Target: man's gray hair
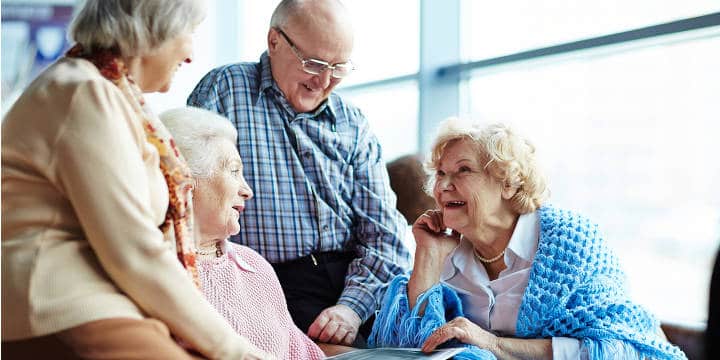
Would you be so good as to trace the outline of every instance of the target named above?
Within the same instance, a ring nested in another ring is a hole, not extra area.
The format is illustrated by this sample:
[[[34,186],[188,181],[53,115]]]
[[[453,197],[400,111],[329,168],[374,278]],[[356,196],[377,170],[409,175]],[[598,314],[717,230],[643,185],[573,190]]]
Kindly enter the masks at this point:
[[[79,6],[69,29],[69,36],[71,40],[82,45],[86,49],[98,48],[105,49],[118,48],[121,56],[132,56],[145,55],[165,42],[191,29],[202,21],[205,16],[205,8],[202,0],[86,0],[83,4]]]
[[[192,107],[181,107],[163,112],[159,117],[174,138],[176,145],[186,160],[194,178],[207,178],[220,169],[221,165],[228,159],[220,159],[218,142],[229,141],[234,145],[237,139],[237,131],[228,119],[218,114],[204,109]]]
[[[285,28],[288,23],[291,16],[296,13],[300,6],[303,0],[283,0],[278,4],[273,13],[271,17],[270,26],[272,28]]]

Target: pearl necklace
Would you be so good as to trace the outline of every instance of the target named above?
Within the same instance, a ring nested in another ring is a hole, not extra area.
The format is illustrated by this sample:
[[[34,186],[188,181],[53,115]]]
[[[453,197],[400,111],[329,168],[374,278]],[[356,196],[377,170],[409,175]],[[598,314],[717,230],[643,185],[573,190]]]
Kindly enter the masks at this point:
[[[476,258],[483,263],[487,264],[492,263],[498,260],[505,255],[505,251],[504,249],[501,253],[494,257],[490,258],[486,258],[481,256],[476,249],[473,249],[473,253]]]
[[[222,256],[224,252],[223,251],[220,242],[216,242],[218,243],[215,243],[215,248],[214,250],[210,250],[204,251],[197,248],[195,251],[196,254],[201,255],[207,256],[215,254],[214,255],[218,258]]]

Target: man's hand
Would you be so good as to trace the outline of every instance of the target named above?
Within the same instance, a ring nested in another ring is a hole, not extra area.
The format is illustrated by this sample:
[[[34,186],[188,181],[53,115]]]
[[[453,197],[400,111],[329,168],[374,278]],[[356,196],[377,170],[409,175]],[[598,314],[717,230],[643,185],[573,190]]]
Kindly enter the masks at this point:
[[[357,335],[361,322],[359,315],[349,307],[345,305],[339,304],[322,311],[308,329],[308,336],[321,342],[333,344],[351,345],[354,341]]]

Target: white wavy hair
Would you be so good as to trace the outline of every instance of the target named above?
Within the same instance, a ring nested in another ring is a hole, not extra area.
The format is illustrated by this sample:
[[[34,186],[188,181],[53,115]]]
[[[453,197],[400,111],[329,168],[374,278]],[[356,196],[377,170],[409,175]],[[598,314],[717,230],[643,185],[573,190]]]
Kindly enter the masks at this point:
[[[148,54],[168,40],[194,28],[205,16],[205,5],[203,0],[86,0],[77,7],[77,11],[69,28],[69,36],[71,40],[82,45],[86,49],[98,48],[105,49],[118,48],[121,56],[136,56]]]
[[[228,159],[221,158],[217,144],[221,141],[230,141],[234,145],[237,139],[236,129],[228,119],[218,114],[204,109],[192,107],[181,107],[163,112],[159,117],[173,137],[178,148],[188,164],[194,178],[208,178],[221,169]]]
[[[522,137],[507,125],[499,123],[484,126],[478,123],[473,123],[454,118],[449,118],[442,122],[439,128],[437,137],[431,149],[431,154],[425,166],[429,176],[426,190],[431,196],[435,181],[434,174],[446,148],[450,143],[461,140],[469,140],[477,151],[478,159],[484,166],[489,175],[502,184],[516,187],[517,191],[511,199],[511,205],[514,211],[523,214],[535,211],[546,200],[549,195],[545,177],[541,173],[535,157],[535,148],[530,141]]]

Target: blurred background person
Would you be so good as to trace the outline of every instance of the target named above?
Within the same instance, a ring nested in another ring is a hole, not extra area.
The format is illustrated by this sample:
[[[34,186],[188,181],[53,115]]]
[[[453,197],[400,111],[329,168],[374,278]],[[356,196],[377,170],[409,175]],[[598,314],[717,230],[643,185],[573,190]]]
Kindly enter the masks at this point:
[[[426,176],[420,156],[413,154],[400,157],[388,163],[387,168],[390,181],[390,185],[397,197],[397,208],[403,215],[406,219],[408,224],[412,225],[418,217],[428,209],[434,207],[434,199],[424,191]]]

